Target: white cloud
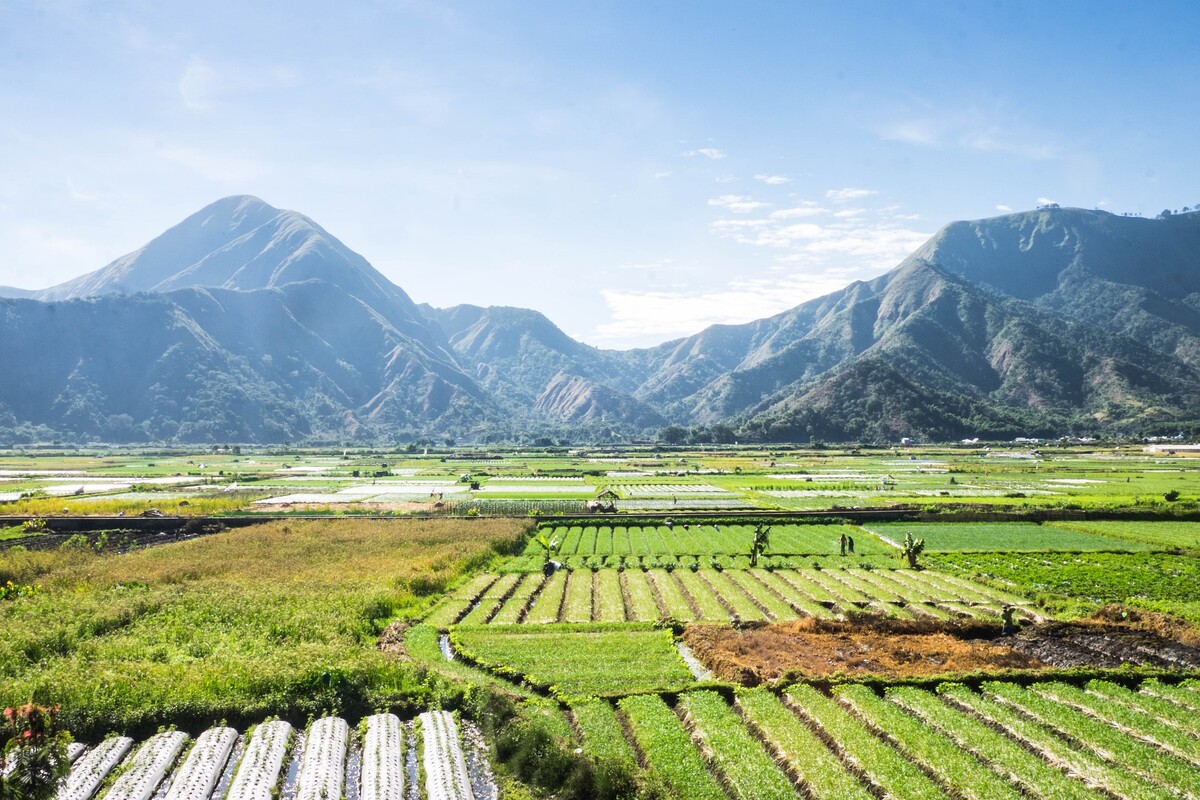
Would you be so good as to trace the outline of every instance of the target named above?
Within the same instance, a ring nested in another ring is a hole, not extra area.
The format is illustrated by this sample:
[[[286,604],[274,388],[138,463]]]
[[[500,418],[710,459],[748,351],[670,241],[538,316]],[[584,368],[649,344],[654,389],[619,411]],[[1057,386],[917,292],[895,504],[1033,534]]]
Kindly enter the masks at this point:
[[[1004,204],[998,204],[995,206],[995,210],[1004,213],[1012,213],[1012,208]]]
[[[892,268],[927,240],[931,234],[912,229],[897,214],[882,214],[865,209],[846,209],[833,213],[809,201],[795,208],[776,211],[764,217],[715,220],[709,228],[716,235],[759,248],[773,248],[779,251],[778,261],[793,264],[803,264],[822,271],[840,268],[860,272]]]
[[[831,189],[825,192],[826,198],[836,203],[843,203],[870,196],[877,195],[879,191],[859,188],[843,188],[841,189]]]
[[[783,185],[791,182],[790,178],[780,175],[755,174],[755,179],[760,181],[769,185]]]
[[[715,160],[727,158],[727,154],[718,148],[701,148],[680,153],[685,157],[693,157],[699,155]]]
[[[1054,200],[1043,196],[1039,196],[1036,200],[1036,205],[1055,205],[1058,203]]]
[[[824,208],[812,201],[803,201],[800,205],[790,208],[777,210],[770,213],[769,217],[774,220],[798,218],[817,216],[830,213],[828,209]]]
[[[723,195],[716,198],[713,198],[708,201],[708,205],[716,207],[723,208],[736,213],[748,213],[755,210],[769,206],[771,204],[763,202],[756,201],[749,197],[737,195]]]
[[[642,342],[648,337],[660,339],[690,336],[713,324],[741,324],[782,312],[803,302],[843,288],[848,280],[844,274],[831,271],[827,273],[795,274],[775,279],[758,279],[732,282],[726,286],[688,292],[602,290],[602,296],[608,308],[610,321],[597,326],[594,335],[584,336],[588,341],[608,346],[619,346]]]
[[[661,171],[655,172],[653,177],[657,179],[665,178],[670,176],[674,173],[670,170]]]

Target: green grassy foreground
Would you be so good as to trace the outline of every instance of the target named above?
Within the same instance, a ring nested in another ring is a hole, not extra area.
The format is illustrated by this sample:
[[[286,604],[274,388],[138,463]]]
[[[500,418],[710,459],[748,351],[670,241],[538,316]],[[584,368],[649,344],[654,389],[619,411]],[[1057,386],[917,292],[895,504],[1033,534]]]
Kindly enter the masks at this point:
[[[0,581],[41,587],[31,595],[0,603],[0,705],[33,702],[62,705],[67,723],[76,734],[220,720],[251,720],[271,714],[304,715],[332,708],[425,705],[430,691],[422,670],[378,651],[377,635],[392,618],[419,616],[444,589],[464,575],[523,543],[525,522],[500,520],[390,522],[276,522],[119,556],[76,550],[41,552],[10,550],[0,554]]]

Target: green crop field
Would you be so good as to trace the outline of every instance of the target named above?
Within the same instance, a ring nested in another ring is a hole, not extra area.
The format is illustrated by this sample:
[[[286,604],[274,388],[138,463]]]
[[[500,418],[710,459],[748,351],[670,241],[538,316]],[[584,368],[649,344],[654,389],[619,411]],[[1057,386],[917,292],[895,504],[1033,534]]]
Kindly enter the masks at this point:
[[[1200,796],[1200,688],[1186,650],[1200,629],[1200,459],[1143,453],[1139,447],[833,449],[725,447],[660,452],[649,446],[595,451],[450,449],[281,453],[262,448],[195,453],[0,454],[0,512],[48,519],[0,521],[0,702],[60,704],[73,729],[92,743],[111,731],[327,715],[356,719],[375,710],[451,709],[484,740],[474,758],[491,759],[499,798],[679,798],[1143,798]],[[102,537],[54,533],[52,517],[121,512],[134,517],[149,508],[169,514],[249,514],[281,518],[189,540],[119,552]],[[1084,668],[1031,661],[1057,633],[1121,624],[1123,611],[1141,633],[1173,636],[1160,651],[1178,659],[1156,667],[1134,647]],[[936,647],[1006,651],[985,667],[948,667],[916,642],[927,635]],[[913,569],[900,551],[906,532],[927,544]],[[585,503],[610,488],[616,510],[588,515]],[[1016,606],[1020,636],[1000,635],[1004,605]],[[831,666],[826,674],[785,661],[796,652]],[[767,525],[770,541],[752,565],[755,524]],[[884,672],[882,639],[903,669]],[[892,522],[877,522],[854,506],[888,510]],[[841,555],[841,537],[854,538],[854,552]],[[549,555],[561,568],[542,574]]]
[[[730,622],[737,620],[784,621],[811,617],[832,618],[839,615],[877,614],[905,618],[916,616],[950,619],[966,616],[993,619],[1002,604],[1015,604],[1028,616],[1037,616],[1023,599],[978,583],[958,579],[953,581],[933,570],[846,568],[821,570],[757,569],[648,571],[611,569],[560,571],[547,579],[539,573],[508,573],[499,577],[481,576],[447,598],[428,616],[427,623],[445,628],[457,622],[463,626],[529,624],[639,622],[671,619],[682,621]],[[660,609],[656,596],[664,600]]]
[[[1107,520],[1090,522],[1059,522],[1049,523],[1052,527],[1115,538],[1148,545],[1156,549],[1200,549],[1200,522],[1140,521],[1125,521]]]
[[[1122,603],[1180,615],[1200,623],[1200,560],[1163,553],[1085,553],[1078,554],[994,553],[966,554],[947,553],[930,556],[929,563],[940,571],[1009,588],[1032,597],[1044,595],[1056,600],[1065,608],[1080,611],[1107,603]]]
[[[927,552],[971,551],[976,552],[1067,551],[1134,551],[1151,549],[1150,545],[1127,538],[1121,538],[1077,528],[1029,523],[885,523],[868,523],[867,528],[899,546],[907,533],[925,540]]]
[[[715,525],[698,522],[678,521],[670,525],[638,526],[587,525],[583,526],[543,525],[542,533],[560,544],[558,555],[562,557],[606,555],[671,556],[707,556],[748,553],[755,530],[754,525],[738,524]],[[766,553],[777,556],[832,556],[840,553],[840,536],[853,538],[854,553],[865,555],[894,555],[897,548],[858,527],[846,525],[769,525],[770,543]],[[526,551],[526,555],[535,556],[545,552],[540,544],[532,541]]]
[[[593,626],[559,625],[535,628],[495,626],[479,628],[462,627],[452,630],[451,639],[456,649],[472,662],[499,671],[514,674],[533,684],[550,688],[557,694],[570,697],[616,694],[640,691],[665,691],[680,688],[691,683],[694,677],[676,650],[671,632],[642,625]]]

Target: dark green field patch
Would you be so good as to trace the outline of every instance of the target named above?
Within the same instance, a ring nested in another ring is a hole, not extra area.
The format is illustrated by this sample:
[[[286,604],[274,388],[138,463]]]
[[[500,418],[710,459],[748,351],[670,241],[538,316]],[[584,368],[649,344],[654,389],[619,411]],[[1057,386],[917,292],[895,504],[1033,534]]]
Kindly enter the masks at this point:
[[[900,546],[906,533],[925,540],[927,552],[1021,552],[1044,551],[1076,552],[1091,551],[1137,551],[1153,549],[1148,544],[1084,531],[1026,522],[940,523],[873,523],[865,527]]]
[[[1200,622],[1200,559],[1161,553],[1082,553],[1078,554],[1024,553],[947,553],[928,556],[927,565],[947,573],[1009,585],[1029,596],[1052,595],[1089,604],[1123,603],[1179,615]]]

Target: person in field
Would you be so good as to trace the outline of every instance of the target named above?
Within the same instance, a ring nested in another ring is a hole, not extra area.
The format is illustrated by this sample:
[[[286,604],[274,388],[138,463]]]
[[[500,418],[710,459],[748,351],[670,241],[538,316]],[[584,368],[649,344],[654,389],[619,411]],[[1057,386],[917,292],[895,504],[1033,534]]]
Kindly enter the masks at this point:
[[[1002,635],[1011,635],[1015,633],[1017,629],[1013,619],[1014,611],[1013,607],[1007,605],[1002,608]]]
[[[840,555],[844,557],[846,555],[847,547],[847,538],[844,532],[839,536],[839,543]]]

